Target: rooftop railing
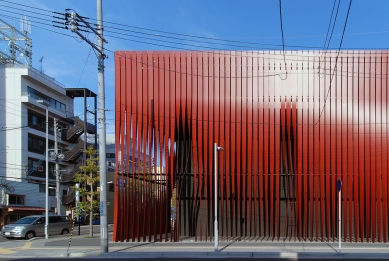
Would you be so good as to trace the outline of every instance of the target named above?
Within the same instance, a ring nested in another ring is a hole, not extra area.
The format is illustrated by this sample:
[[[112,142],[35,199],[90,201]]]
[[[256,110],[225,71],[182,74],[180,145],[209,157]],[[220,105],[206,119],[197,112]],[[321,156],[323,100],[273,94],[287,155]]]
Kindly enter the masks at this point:
[[[4,66],[7,68],[20,68],[29,69],[35,73],[39,74],[39,75],[48,80],[51,81],[57,85],[61,86],[61,87],[65,88],[65,85],[59,82],[54,78],[49,76],[38,70],[32,67],[30,67],[26,64],[11,64],[9,63]]]

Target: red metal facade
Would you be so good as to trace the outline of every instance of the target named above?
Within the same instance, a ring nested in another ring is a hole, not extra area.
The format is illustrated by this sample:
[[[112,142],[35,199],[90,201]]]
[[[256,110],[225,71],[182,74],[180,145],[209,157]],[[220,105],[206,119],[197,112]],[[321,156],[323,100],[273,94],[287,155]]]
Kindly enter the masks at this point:
[[[342,238],[347,241],[388,242],[388,101],[388,52],[382,51],[330,52],[326,53],[294,51],[283,54],[279,52],[240,52],[117,51],[115,55],[116,105],[116,145],[117,165],[115,199],[114,241],[176,241],[183,237],[192,237],[199,242],[213,240],[213,143],[225,149],[218,153],[218,210],[220,239],[337,241],[338,202],[336,184],[338,179],[342,179]]]

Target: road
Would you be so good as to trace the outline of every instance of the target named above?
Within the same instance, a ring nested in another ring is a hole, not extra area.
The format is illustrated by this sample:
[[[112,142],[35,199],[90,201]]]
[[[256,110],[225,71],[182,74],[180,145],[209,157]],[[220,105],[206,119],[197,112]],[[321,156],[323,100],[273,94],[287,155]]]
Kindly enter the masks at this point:
[[[78,233],[80,229],[80,235],[85,235],[85,236],[89,235],[89,225],[81,225],[79,230],[79,228],[77,224],[74,228],[73,235],[79,235]],[[100,225],[93,225],[93,230],[94,234],[99,234],[100,232]],[[23,239],[6,239],[5,237],[1,237],[0,235],[0,244],[4,242],[8,242],[12,240],[25,240]],[[59,237],[64,237],[69,238],[69,235],[53,235],[55,236],[50,236],[50,238]],[[112,231],[112,227],[110,224],[109,229],[109,231]],[[34,239],[36,240],[41,238],[45,238],[43,237],[38,237]]]
[[[266,260],[277,261],[299,260],[310,261],[322,261],[326,260],[337,261],[344,261],[344,258],[327,258],[329,259],[321,258],[240,258],[237,260],[244,261]],[[21,261],[23,260],[30,261],[53,260],[53,258],[43,258],[0,258],[0,261],[13,260]],[[69,260],[76,261],[88,259],[86,260],[90,261],[101,261],[102,258],[95,258],[91,257],[85,258],[70,257],[68,258],[61,258],[61,260]],[[200,258],[181,258],[183,257],[177,258],[160,258],[159,256],[158,261],[182,260],[193,261],[198,261]],[[157,258],[131,258],[132,261],[155,261]],[[216,259],[219,261],[226,260],[231,260],[233,258],[225,258],[221,257]],[[127,258],[115,258],[115,261],[128,260],[128,256]],[[351,260],[358,261],[367,261],[363,258],[359,258],[355,259],[354,258]],[[201,260],[215,260],[215,258],[201,258]],[[389,260],[389,259],[378,259],[381,260]]]
[[[270,241],[256,242],[220,242],[219,247],[220,252],[215,253],[213,242],[180,242],[176,243],[166,242],[109,242],[109,253],[100,253],[100,226],[96,225],[94,229],[94,237],[89,239],[89,226],[80,226],[80,237],[77,229],[75,235],[71,236],[67,235],[50,236],[49,240],[40,237],[29,240],[9,240],[3,239],[0,243],[0,260],[52,260],[56,258],[78,260],[87,258],[91,260],[100,260],[104,258],[123,260],[157,260],[197,260],[202,259],[209,260],[213,259],[224,260],[232,258],[242,260],[260,260],[271,259],[275,261],[282,260],[336,260],[346,259],[359,260],[376,259],[389,260],[389,243],[344,243],[341,253],[337,250],[337,242],[274,242]],[[111,224],[109,230],[111,237],[113,228]]]

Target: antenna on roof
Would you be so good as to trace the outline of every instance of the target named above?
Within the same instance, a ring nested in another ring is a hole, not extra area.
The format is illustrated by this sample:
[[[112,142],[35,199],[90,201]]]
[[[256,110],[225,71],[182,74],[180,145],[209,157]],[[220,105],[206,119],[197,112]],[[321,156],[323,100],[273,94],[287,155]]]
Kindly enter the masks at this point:
[[[30,34],[31,34],[31,22],[29,20],[28,21],[26,16],[25,16],[21,18],[20,19],[20,31],[22,31],[25,35]]]
[[[44,55],[41,55],[43,56],[39,59],[40,65],[40,72],[43,73],[43,66],[42,66]]]

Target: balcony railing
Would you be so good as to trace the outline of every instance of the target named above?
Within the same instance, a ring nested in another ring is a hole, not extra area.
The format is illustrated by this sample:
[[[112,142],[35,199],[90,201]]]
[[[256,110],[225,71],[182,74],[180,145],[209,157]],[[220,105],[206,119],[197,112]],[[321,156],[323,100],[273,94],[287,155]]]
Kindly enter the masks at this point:
[[[74,120],[74,125],[69,127],[69,129],[63,132],[62,137],[63,140],[66,140],[70,142],[74,142],[84,133],[85,127],[88,133],[92,134],[96,134],[96,126],[87,122],[86,125],[86,127],[84,122],[84,121],[77,117],[75,117]]]
[[[42,132],[46,132],[46,127],[44,122],[41,126],[41,124],[34,124],[30,123],[27,125],[31,128]],[[54,130],[51,126],[48,131],[49,134],[54,135]]]
[[[32,67],[30,67],[26,64],[14,64],[8,63],[7,65],[6,63],[6,68],[14,68],[29,69],[33,72],[40,75],[42,77],[50,81],[51,81],[57,85],[61,86],[61,87],[65,88],[65,85],[59,82],[53,78],[36,69]]]
[[[25,92],[22,92],[21,96],[24,97],[28,97],[34,100],[44,100],[48,102],[49,103],[51,101],[47,101],[47,99],[45,98],[43,98],[37,95],[29,93],[30,92],[23,91]],[[54,106],[48,106],[49,110],[53,109],[59,112],[63,113],[67,113],[67,111],[65,110],[63,110]]]
[[[78,159],[81,155],[83,153],[84,147],[85,142],[81,139],[79,139],[78,143],[69,151],[65,152],[64,155],[65,156],[64,161],[74,161]]]
[[[63,174],[62,174],[61,178],[62,182],[68,182],[72,180],[78,172],[79,171],[81,166],[83,165],[82,161],[80,161],[69,173]]]

